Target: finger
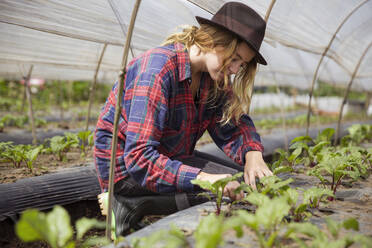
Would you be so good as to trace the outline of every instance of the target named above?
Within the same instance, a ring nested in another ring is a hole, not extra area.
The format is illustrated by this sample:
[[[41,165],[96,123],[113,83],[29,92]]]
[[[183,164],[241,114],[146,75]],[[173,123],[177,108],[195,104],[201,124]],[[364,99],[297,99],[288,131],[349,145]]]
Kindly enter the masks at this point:
[[[273,175],[272,171],[268,169],[265,169],[263,170],[264,176],[272,176]]]
[[[249,183],[251,186],[253,190],[257,190],[255,180],[255,176],[253,172],[250,172],[249,175]]]
[[[260,178],[261,178],[265,176],[263,172],[261,171],[257,171],[257,173],[256,173],[259,179]]]
[[[249,184],[249,180],[248,173],[245,172],[244,175],[244,182],[247,184]]]
[[[236,200],[240,200],[244,198],[244,192],[242,191],[240,191],[240,193],[236,195]]]

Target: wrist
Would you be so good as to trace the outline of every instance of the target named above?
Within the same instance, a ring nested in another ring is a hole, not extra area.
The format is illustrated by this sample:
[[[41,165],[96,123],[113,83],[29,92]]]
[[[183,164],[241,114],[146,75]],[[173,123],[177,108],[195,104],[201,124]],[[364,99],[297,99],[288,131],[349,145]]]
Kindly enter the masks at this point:
[[[248,151],[245,155],[246,160],[247,158],[256,157],[261,157],[262,159],[262,152],[260,151]]]
[[[205,173],[201,171],[200,171],[198,175],[197,173],[196,179],[199,180],[203,180],[205,177],[206,173]]]

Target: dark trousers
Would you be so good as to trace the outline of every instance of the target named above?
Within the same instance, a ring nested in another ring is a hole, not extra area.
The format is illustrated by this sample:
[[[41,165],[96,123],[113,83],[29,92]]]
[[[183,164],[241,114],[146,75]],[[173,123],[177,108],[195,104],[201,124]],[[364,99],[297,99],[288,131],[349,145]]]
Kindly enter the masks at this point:
[[[146,215],[167,215],[207,201],[209,200],[205,197],[197,196],[202,191],[190,193],[176,193],[162,194],[153,192],[141,186],[132,177],[128,177],[116,183],[115,184],[114,189],[113,210],[115,215],[116,229],[116,235],[126,235],[130,229],[140,229],[142,226],[140,220]],[[194,156],[184,159],[177,159],[187,165],[199,168],[205,173],[222,174],[235,174],[239,171],[237,169],[228,167],[199,157],[195,154]]]

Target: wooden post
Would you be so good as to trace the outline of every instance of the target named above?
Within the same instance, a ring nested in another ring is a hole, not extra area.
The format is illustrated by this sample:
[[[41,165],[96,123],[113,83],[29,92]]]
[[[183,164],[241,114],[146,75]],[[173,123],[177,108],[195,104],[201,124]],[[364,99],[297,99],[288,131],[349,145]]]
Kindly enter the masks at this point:
[[[372,91],[371,93],[370,91],[366,93],[366,98],[364,106],[364,110],[367,117],[368,114],[368,110],[370,105],[370,103],[372,96]]]
[[[25,77],[26,92],[26,96],[28,101],[29,109],[28,114],[29,112],[29,118],[31,122],[31,126],[32,136],[33,138],[32,143],[35,144],[37,143],[36,130],[35,131],[34,115],[32,105],[32,99],[30,87],[30,80],[33,69],[33,65],[31,65],[31,66],[28,73],[26,79]]]
[[[108,209],[106,221],[106,237],[109,241],[111,238],[111,230],[112,202],[114,186],[114,171],[116,164],[117,139],[118,135],[117,133],[118,127],[119,118],[121,111],[123,88],[126,67],[131,39],[135,21],[140,4],[141,0],[136,0],[136,2],[132,12],[124,49],[124,53],[122,63],[122,69],[119,75],[118,87],[117,94],[117,100],[115,108],[115,114],[113,131],[113,135],[111,149],[110,171],[109,176],[109,185],[108,192],[109,190],[108,203]]]
[[[372,45],[372,42],[370,42],[370,43],[364,51],[356,66],[349,82],[346,90],[344,96],[340,109],[338,118],[337,127],[335,134],[334,145],[336,145],[338,141],[337,141],[339,137],[342,116],[343,110],[345,104],[354,79],[357,73],[361,63],[364,58],[365,55],[368,51]]]
[[[94,78],[90,88],[89,100],[86,121],[85,131],[88,131],[89,122],[91,110],[91,107],[94,100],[94,96],[95,92],[97,77],[102,60],[107,46],[107,44],[105,43],[102,50],[99,58],[94,76]]]
[[[320,66],[325,56],[333,42],[337,34],[344,24],[354,12],[367,2],[370,0],[365,0],[355,7],[344,19],[340,24],[333,35],[327,46],[323,52],[321,57],[315,70],[311,86],[309,94],[309,99],[307,115],[306,135],[308,135],[309,131],[310,122],[311,106],[311,102],[314,88]]]
[[[22,105],[21,112],[23,115],[25,107],[27,98],[27,88],[26,81],[24,83],[23,92]]]

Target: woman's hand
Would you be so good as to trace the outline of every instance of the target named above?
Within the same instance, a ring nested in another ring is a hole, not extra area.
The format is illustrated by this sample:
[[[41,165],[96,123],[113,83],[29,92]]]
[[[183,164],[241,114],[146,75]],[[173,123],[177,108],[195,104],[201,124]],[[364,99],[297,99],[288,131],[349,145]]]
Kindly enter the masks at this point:
[[[261,178],[265,176],[269,176],[273,175],[273,174],[267,166],[263,159],[262,154],[261,152],[257,151],[248,151],[245,156],[246,160],[244,168],[244,177],[245,183],[251,185],[251,186],[255,191],[256,189],[255,177]]]
[[[232,181],[228,183],[227,184],[224,189],[223,195],[228,197],[233,201],[238,200],[240,200],[245,197],[243,191],[237,194],[234,192],[240,185],[240,183],[236,181]],[[227,177],[231,177],[233,175],[229,174],[211,174],[203,172],[200,172],[196,178],[196,179],[204,181],[207,181],[213,184],[216,181]]]

